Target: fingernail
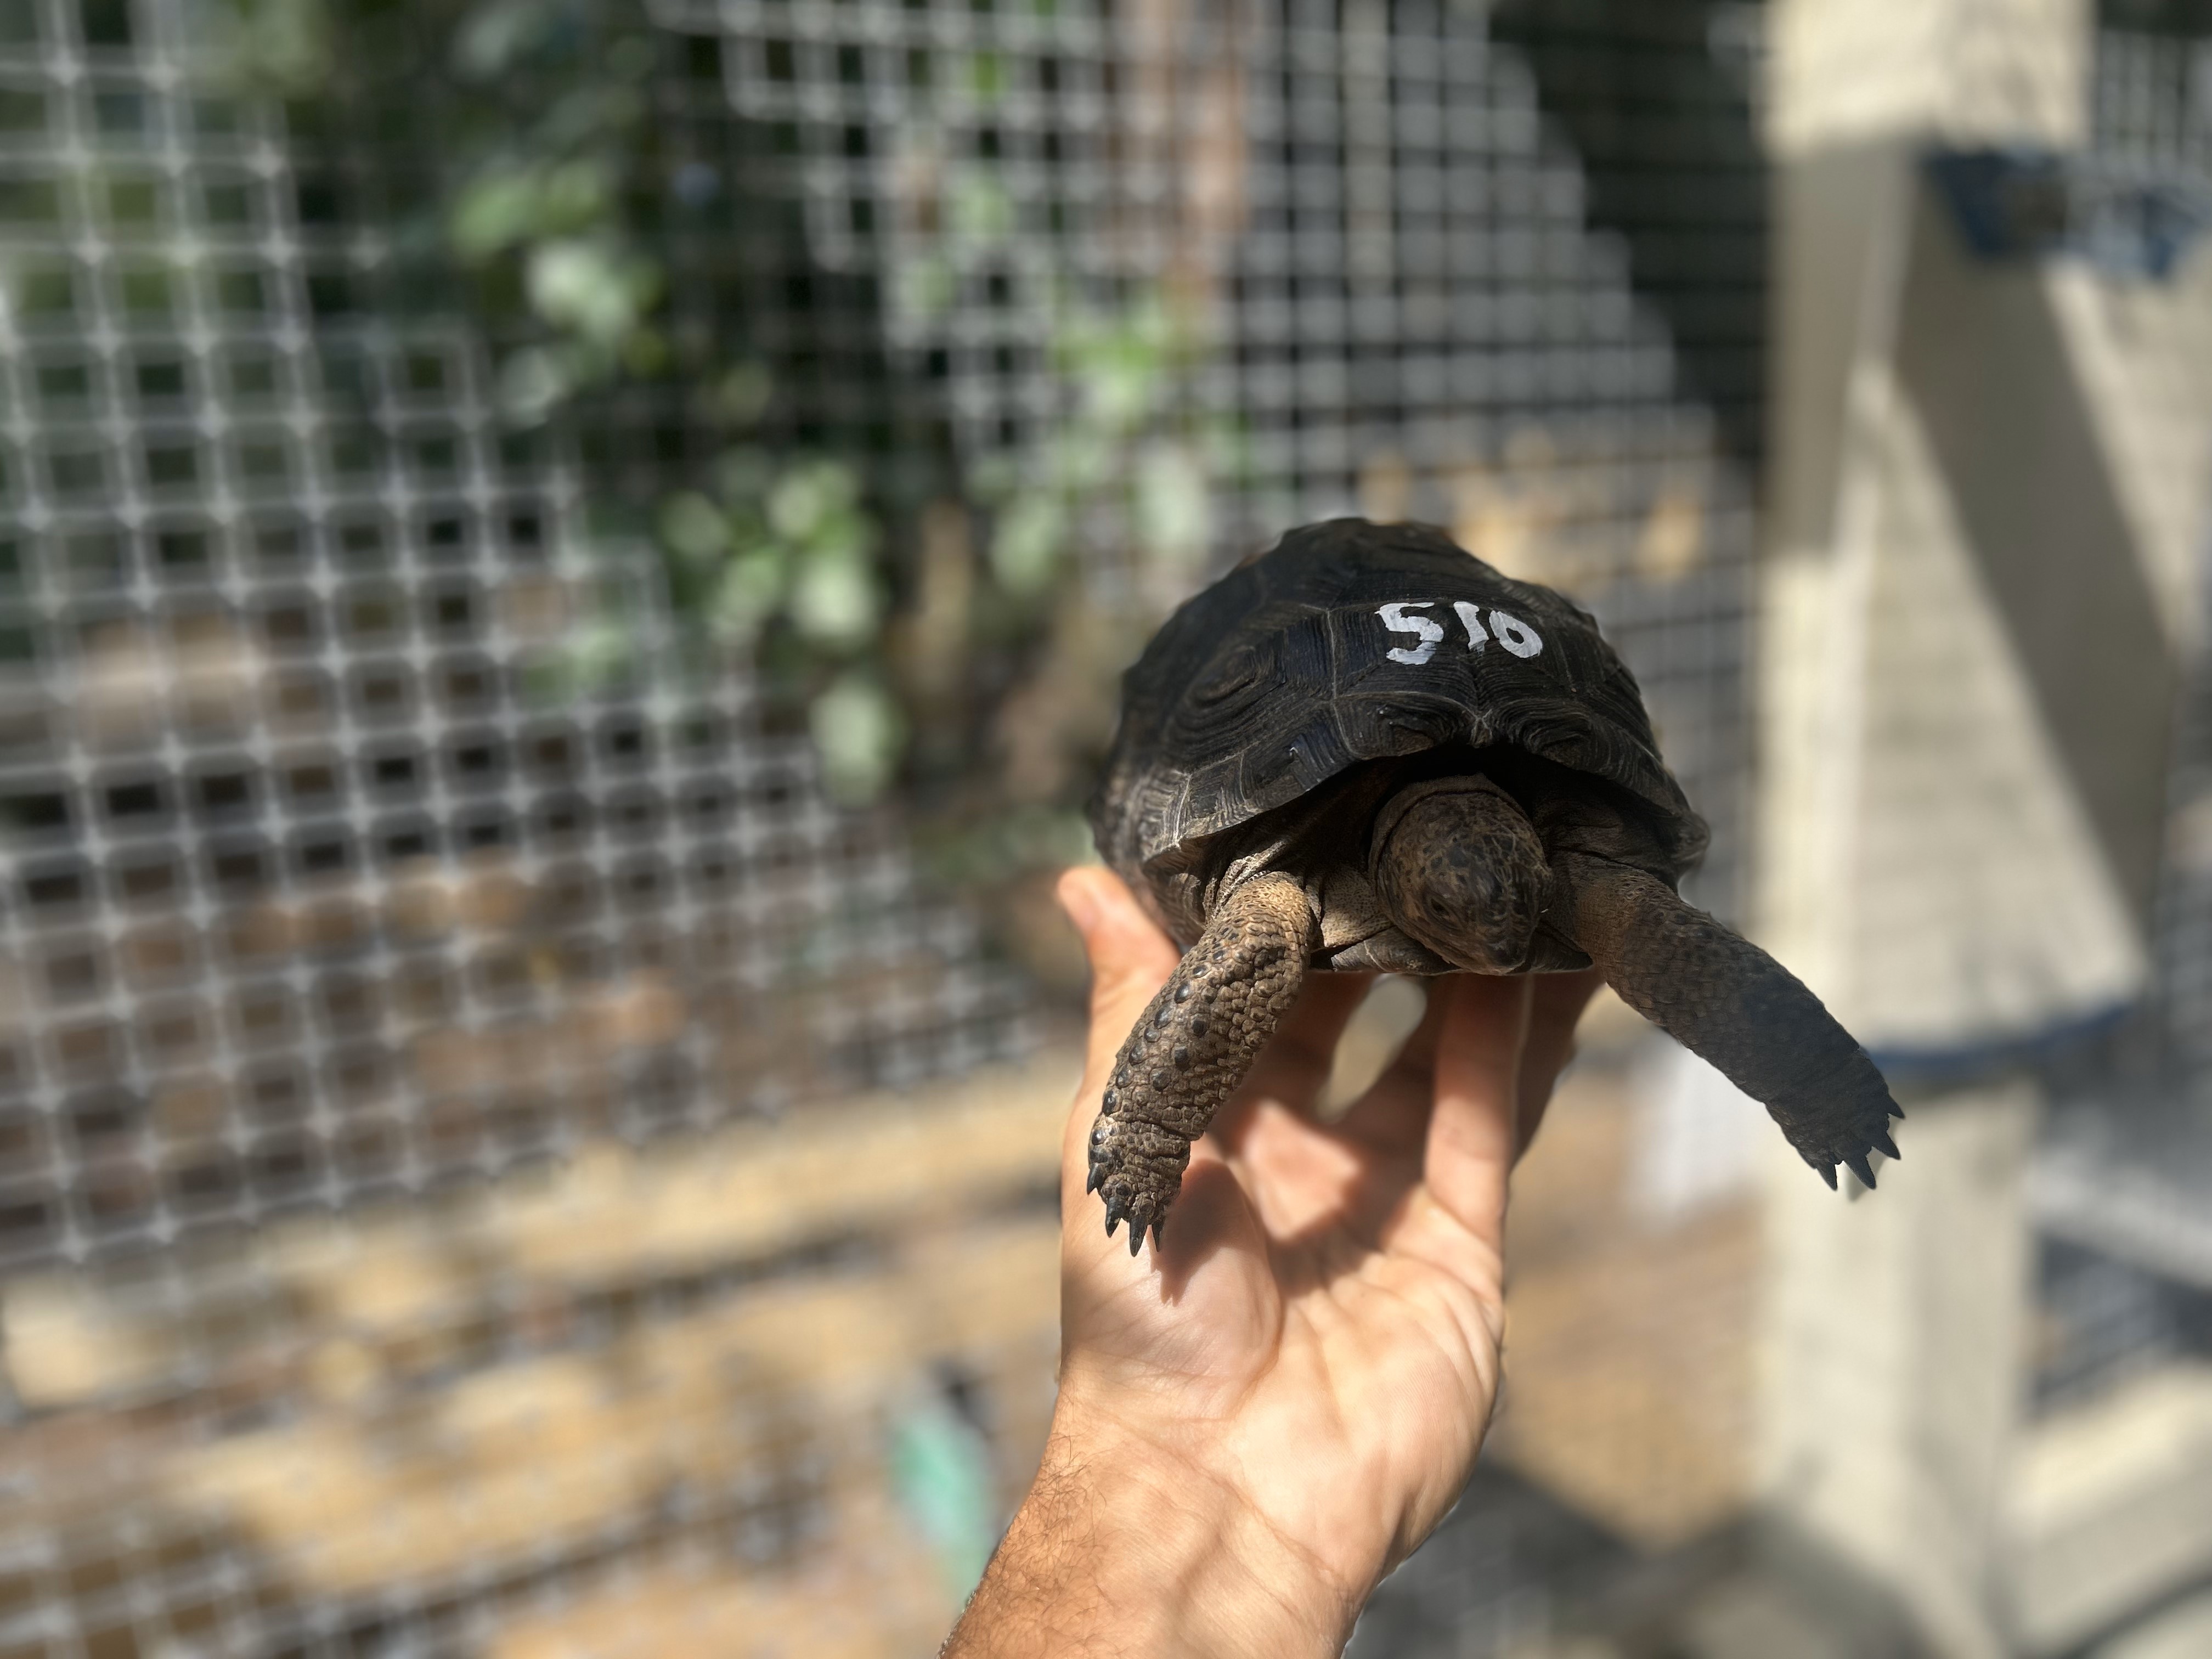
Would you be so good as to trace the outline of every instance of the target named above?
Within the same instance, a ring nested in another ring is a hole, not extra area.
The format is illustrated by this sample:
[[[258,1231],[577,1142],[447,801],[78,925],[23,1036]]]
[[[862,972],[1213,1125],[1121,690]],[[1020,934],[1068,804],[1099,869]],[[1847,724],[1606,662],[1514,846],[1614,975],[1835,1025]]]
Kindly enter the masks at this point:
[[[1078,932],[1086,936],[1094,929],[1098,919],[1098,904],[1087,883],[1064,877],[1056,889],[1057,902]]]

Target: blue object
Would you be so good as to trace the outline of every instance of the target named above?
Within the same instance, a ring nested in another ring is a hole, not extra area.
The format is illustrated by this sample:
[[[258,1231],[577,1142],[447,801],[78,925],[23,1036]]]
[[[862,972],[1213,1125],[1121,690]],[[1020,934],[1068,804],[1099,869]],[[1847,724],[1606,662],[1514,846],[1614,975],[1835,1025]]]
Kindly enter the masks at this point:
[[[1923,159],[1924,169],[1945,201],[1964,240],[1975,255],[1991,261],[2074,257],[2118,275],[2165,281],[2179,264],[2195,238],[2212,227],[2212,181],[2190,173],[2132,166],[2095,154],[2022,146],[1931,151]]]

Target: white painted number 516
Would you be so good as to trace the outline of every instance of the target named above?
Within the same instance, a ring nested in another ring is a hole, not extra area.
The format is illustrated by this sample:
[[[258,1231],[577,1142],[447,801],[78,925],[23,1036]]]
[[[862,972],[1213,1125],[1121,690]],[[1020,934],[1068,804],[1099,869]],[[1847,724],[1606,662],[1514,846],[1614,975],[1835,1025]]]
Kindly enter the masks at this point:
[[[1468,600],[1457,600],[1451,606],[1465,631],[1469,650],[1484,651],[1492,636],[1508,653],[1522,659],[1534,658],[1544,649],[1540,637],[1522,620],[1499,609],[1489,612],[1487,631],[1477,607]],[[1446,631],[1441,623],[1419,613],[1439,601],[1393,602],[1381,606],[1376,613],[1390,632],[1412,636],[1419,642],[1390,649],[1387,654],[1391,660],[1411,665],[1424,665],[1432,658]]]

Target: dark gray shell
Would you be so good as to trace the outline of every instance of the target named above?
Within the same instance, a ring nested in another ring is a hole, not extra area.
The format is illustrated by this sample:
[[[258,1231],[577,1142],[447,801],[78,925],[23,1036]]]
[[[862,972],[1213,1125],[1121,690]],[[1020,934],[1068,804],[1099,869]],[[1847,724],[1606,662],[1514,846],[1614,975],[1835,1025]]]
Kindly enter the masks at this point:
[[[1133,882],[1192,847],[1297,799],[1361,763],[1412,756],[1443,744],[1510,745],[1617,785],[1641,801],[1673,878],[1703,853],[1707,832],[1662,762],[1636,683],[1586,612],[1552,590],[1507,578],[1430,526],[1338,520],[1302,528],[1189,600],[1168,620],[1125,678],[1122,719],[1090,818],[1103,855]],[[1409,602],[1445,631],[1425,662],[1394,661],[1389,653],[1417,653],[1421,640],[1385,626],[1381,607]],[[1541,641],[1534,653],[1509,630],[1472,647],[1454,602],[1466,602],[1483,621],[1501,611]]]

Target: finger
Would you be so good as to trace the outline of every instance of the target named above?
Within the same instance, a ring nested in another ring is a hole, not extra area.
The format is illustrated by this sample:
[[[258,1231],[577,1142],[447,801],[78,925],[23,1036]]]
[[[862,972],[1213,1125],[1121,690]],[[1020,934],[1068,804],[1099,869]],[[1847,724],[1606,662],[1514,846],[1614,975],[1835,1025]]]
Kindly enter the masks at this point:
[[[1139,1014],[1181,959],[1172,943],[1137,904],[1125,884],[1109,870],[1080,866],[1064,872],[1056,889],[1059,901],[1082,938],[1091,969],[1091,1014],[1085,1073],[1063,1133],[1063,1188],[1080,1196],[1088,1165],[1087,1136],[1116,1054]]]
[[[1286,1237],[1340,1211],[1356,1169],[1335,1129],[1317,1121],[1312,1112],[1328,1079],[1338,1042],[1372,981],[1372,975],[1323,974],[1310,976],[1279,1030],[1194,1151],[1194,1170],[1200,1152],[1219,1157],[1241,1183],[1258,1227],[1268,1237]]]
[[[1571,973],[1534,976],[1528,1036],[1522,1049],[1517,1096],[1517,1155],[1525,1152],[1539,1130],[1558,1078],[1575,1054],[1577,1024],[1592,995],[1605,982],[1600,971],[1591,969]]]
[[[1434,1093],[1425,1149],[1424,1181],[1435,1201],[1476,1237],[1493,1244],[1501,1237],[1507,1182],[1518,1145],[1519,1077],[1522,1052],[1529,1028],[1533,987],[1527,976],[1501,977],[1467,975],[1451,976],[1437,994],[1450,1000],[1438,1037]]]
[[[1337,1121],[1338,1133],[1376,1151],[1399,1155],[1418,1155],[1425,1141],[1434,1097],[1433,1079],[1439,1037],[1450,1004],[1445,994],[1451,977],[1426,980],[1426,1004],[1423,1018],[1372,1085]]]

